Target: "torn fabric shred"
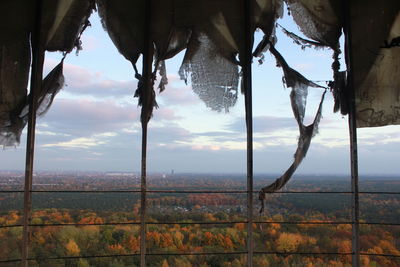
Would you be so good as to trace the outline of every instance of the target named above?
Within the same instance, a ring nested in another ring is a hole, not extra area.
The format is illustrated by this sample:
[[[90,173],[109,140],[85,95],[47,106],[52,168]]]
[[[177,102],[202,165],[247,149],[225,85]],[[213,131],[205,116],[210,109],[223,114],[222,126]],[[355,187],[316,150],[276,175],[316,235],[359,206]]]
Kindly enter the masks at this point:
[[[94,0],[60,0],[56,1],[44,1],[43,7],[42,24],[42,33],[45,38],[44,40],[46,51],[63,51],[68,53],[72,51],[75,46],[78,52],[81,48],[80,37],[85,28],[90,24],[88,19],[95,7]]]
[[[158,66],[158,70],[161,77],[158,87],[160,93],[164,91],[165,89],[165,87],[168,83],[167,73],[166,68],[165,61],[163,60],[159,62]]]
[[[205,102],[206,106],[216,111],[223,111],[228,112],[231,107],[235,105],[238,95],[239,69],[237,65],[219,54],[217,48],[209,38],[205,34],[200,34],[192,37],[197,39],[192,39],[187,49],[184,60],[179,71],[180,78],[187,83],[189,76],[191,81],[194,92],[199,95],[200,99]]]
[[[36,112],[37,116],[42,116],[46,114],[53,102],[55,97],[64,85],[63,65],[64,57],[59,64],[46,76],[42,83],[41,91],[38,95],[37,107]],[[19,117],[28,119],[27,118],[29,110],[29,105],[26,105],[19,116]]]
[[[348,115],[348,95],[346,91],[346,71],[340,71],[340,64],[339,57],[341,53],[339,42],[336,47],[333,49],[333,60],[332,65],[333,77],[333,81],[329,81],[328,85],[333,95],[334,99],[334,112],[340,111],[342,115]],[[310,40],[305,39],[285,29],[285,28],[278,24],[278,25],[286,35],[292,39],[296,44],[300,45],[302,49],[309,48],[319,48],[323,49],[329,47],[325,44],[321,43]]]
[[[21,125],[23,123],[18,116],[25,105],[27,96],[27,86],[28,82],[31,57],[30,40],[30,34],[32,23],[31,11],[33,6],[33,1],[14,0],[12,1],[0,1],[0,96],[0,146],[7,147],[15,146],[19,144],[20,133],[22,130]]]
[[[312,137],[318,132],[318,125],[322,115],[322,105],[326,91],[326,89],[322,95],[320,103],[312,124],[308,125],[303,125],[308,91],[308,86],[324,88],[310,81],[296,71],[290,68],[284,59],[276,49],[271,44],[270,51],[275,57],[280,66],[283,68],[286,85],[292,89],[290,96],[292,109],[299,128],[300,135],[297,148],[294,157],[294,161],[284,174],[271,184],[261,189],[259,193],[259,198],[261,202],[260,214],[264,211],[264,202],[266,194],[280,190],[290,179],[306,155],[311,142]]]
[[[2,33],[0,40],[0,143],[3,147],[19,145],[21,133],[27,122],[27,89],[31,53],[30,34],[31,36],[35,7],[35,3],[31,1],[15,0],[11,1],[1,1],[0,6],[0,29]],[[59,0],[57,1],[43,1],[41,27],[41,38],[39,47],[43,47],[39,53],[43,55],[46,51],[62,51],[68,54],[76,44],[80,43],[79,39],[82,32],[94,7],[94,0]],[[62,62],[43,80],[42,92],[39,91],[37,115],[42,115],[46,113],[63,83]],[[6,25],[6,30],[2,28]]]
[[[283,27],[281,25],[277,24],[282,30],[286,35],[292,39],[294,43],[301,46],[302,49],[305,49],[306,47],[311,48],[311,47],[318,48],[323,48],[328,46],[325,44],[324,44],[310,40],[305,39],[292,32],[289,31]]]
[[[64,57],[61,62],[46,76],[42,83],[41,91],[38,95],[38,100],[36,112],[36,116],[43,116],[49,109],[57,93],[60,91],[64,84],[63,65]],[[9,122],[4,125],[0,126],[0,143],[3,147],[7,147],[14,146],[18,145],[20,141],[20,137],[25,126],[28,120],[29,108],[29,104],[26,104],[22,110],[18,115],[12,117]]]
[[[282,27],[285,34],[292,38],[295,43],[299,44],[302,48],[309,47],[319,48],[328,47],[333,50],[333,61],[332,65],[333,75],[333,81],[329,81],[329,86],[334,96],[335,101],[334,112],[340,111],[344,115],[348,114],[346,86],[346,73],[339,71],[340,67],[339,55],[341,54],[339,40],[343,24],[343,1],[327,0],[314,1],[306,0],[285,0],[288,5],[288,8],[294,20],[304,35],[313,40],[307,40],[288,31]]]
[[[143,48],[144,12],[143,14],[144,6],[144,1],[140,0],[134,0],[130,1],[122,0],[115,0],[111,1],[105,0],[96,0],[99,15],[103,26],[109,35],[114,44],[118,50],[126,59],[135,64]]]
[[[22,133],[23,128],[24,128],[27,122],[27,121],[17,116],[11,118],[11,120],[7,123],[0,126],[0,145],[4,146],[2,148],[16,146],[20,143],[20,137]]]
[[[353,83],[355,95],[357,127],[375,127],[389,125],[400,125],[400,47],[396,47],[384,48],[389,41],[400,37],[400,1],[376,1],[370,0],[360,2],[356,1],[351,1],[350,6],[352,21],[351,25],[352,43],[348,44],[352,57]],[[368,35],[364,30],[368,28]]]
[[[323,88],[326,89],[326,88],[315,83],[309,80],[302,75],[298,72],[290,67],[284,59],[282,55],[277,51],[273,45],[270,46],[270,51],[274,56],[276,59],[278,63],[282,68],[284,72],[284,76],[285,82],[287,87],[293,88],[297,83],[304,84],[311,87]]]
[[[341,33],[341,25],[342,27],[341,19],[339,15],[342,10],[341,6],[343,1],[329,0],[321,0],[317,1],[303,0],[285,0],[296,24],[299,26],[301,31],[309,38],[326,45],[334,49],[336,46]]]
[[[43,81],[42,86],[42,93],[39,95],[37,112],[37,116],[43,116],[46,114],[53,102],[55,97],[60,91],[63,88],[65,79],[63,73],[63,67],[64,57],[61,62],[47,75]]]

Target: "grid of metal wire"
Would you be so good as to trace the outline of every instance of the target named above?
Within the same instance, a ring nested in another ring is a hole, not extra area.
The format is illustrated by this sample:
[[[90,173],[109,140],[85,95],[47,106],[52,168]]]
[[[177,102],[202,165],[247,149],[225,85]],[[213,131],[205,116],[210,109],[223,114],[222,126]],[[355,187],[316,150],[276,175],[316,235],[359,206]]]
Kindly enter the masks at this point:
[[[251,7],[252,1],[243,1],[245,25],[243,25],[246,36],[244,65],[242,66],[245,97],[247,136],[247,190],[233,190],[229,191],[211,190],[147,190],[146,179],[147,122],[143,126],[142,151],[141,186],[140,190],[113,190],[91,191],[82,190],[70,191],[32,190],[33,165],[36,117],[35,107],[37,102],[36,92],[40,91],[42,77],[43,57],[39,52],[42,48],[40,44],[41,0],[37,0],[36,10],[35,29],[32,35],[32,47],[33,53],[31,74],[31,96],[29,100],[29,111],[25,176],[25,187],[23,191],[4,191],[0,193],[24,193],[24,217],[23,224],[0,226],[0,228],[9,227],[23,227],[22,254],[21,259],[6,260],[0,261],[0,263],[21,262],[22,266],[28,266],[29,262],[37,259],[28,257],[30,227],[99,225],[99,226],[123,224],[134,225],[140,225],[140,252],[131,254],[48,257],[47,260],[55,260],[104,257],[140,257],[142,266],[146,265],[146,257],[150,256],[215,255],[242,254],[247,255],[247,265],[251,267],[253,263],[253,255],[263,254],[290,255],[352,255],[353,266],[360,266],[360,255],[391,257],[400,257],[399,255],[385,254],[361,253],[359,245],[359,225],[365,224],[376,225],[389,225],[398,226],[399,223],[359,222],[359,194],[400,194],[396,192],[358,192],[357,134],[355,121],[354,100],[354,94],[352,90],[351,53],[347,51],[347,62],[350,62],[349,75],[351,97],[349,120],[351,171],[352,190],[348,192],[274,192],[274,194],[350,194],[352,198],[352,220],[340,222],[330,221],[315,222],[311,221],[256,221],[253,217],[254,195],[253,184],[253,149],[252,108],[252,76],[251,72],[252,54],[252,42]],[[141,211],[140,222],[100,223],[88,223],[31,224],[32,198],[32,193],[80,193],[84,194],[93,193],[141,193]],[[146,193],[201,193],[206,194],[216,193],[247,194],[247,221],[198,222],[146,222]],[[184,225],[195,224],[201,225],[212,224],[233,224],[242,223],[247,224],[247,247],[246,251],[227,252],[155,253],[146,251],[146,225],[157,224],[180,224]],[[253,245],[253,223],[266,224],[276,223],[281,224],[347,224],[352,225],[352,252],[341,253],[325,252],[295,252],[287,253],[275,251],[255,251]],[[149,34],[146,34],[143,57],[144,98],[150,92],[153,45],[150,40]],[[146,33],[149,33],[151,18],[150,1],[146,1]],[[349,20],[345,20],[346,41],[351,42],[349,31]],[[346,8],[344,17],[348,18],[348,12]]]

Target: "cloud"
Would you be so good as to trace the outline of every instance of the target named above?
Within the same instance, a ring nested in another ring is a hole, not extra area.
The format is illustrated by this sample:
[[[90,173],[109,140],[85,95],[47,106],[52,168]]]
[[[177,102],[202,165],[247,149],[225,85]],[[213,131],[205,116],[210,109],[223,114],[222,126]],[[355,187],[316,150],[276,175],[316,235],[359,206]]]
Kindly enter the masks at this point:
[[[82,43],[82,47],[85,51],[91,51],[96,50],[99,46],[100,40],[93,35],[83,34],[81,38]]]
[[[72,148],[78,148],[82,149],[83,148],[87,148],[104,144],[106,143],[93,137],[91,138],[80,137],[82,138],[76,138],[69,141],[46,144],[43,144],[42,147],[53,147]]]
[[[170,143],[187,141],[192,140],[193,136],[193,134],[189,131],[172,122],[166,125],[153,127],[150,126],[149,129],[148,133],[149,137],[149,141],[153,140],[157,143]]]
[[[253,129],[254,133],[270,133],[278,131],[287,130],[296,130],[298,126],[294,118],[286,117],[261,116],[260,116],[253,117]],[[230,131],[245,133],[246,131],[244,118],[237,118],[234,122],[227,126],[227,130],[232,130]]]
[[[64,64],[64,74],[66,78],[66,83],[67,85],[64,89],[66,92],[77,95],[87,95],[97,97],[117,97],[133,95],[136,89],[137,85],[137,81],[132,79],[133,80],[116,80],[110,79],[106,77],[102,73],[98,72],[93,72],[81,67],[70,64]]]
[[[63,70],[65,81],[64,92],[75,95],[84,96],[92,96],[98,98],[110,97],[117,98],[125,96],[133,96],[137,86],[137,80],[132,78],[132,80],[115,80],[109,78],[101,72],[97,71],[92,71],[86,68],[68,63],[64,63],[64,70]],[[60,61],[50,57],[45,62],[44,69],[44,73],[50,72]]]
[[[122,105],[113,100],[63,99],[56,99],[52,107],[46,115],[39,121],[48,125],[43,130],[39,128],[40,131],[55,132],[69,135],[77,137],[85,136],[112,131],[117,131],[130,126],[135,122],[138,121],[139,115],[139,111],[133,104],[129,105]]]
[[[201,103],[200,100],[194,93],[191,86],[184,84],[177,75],[168,75],[168,80],[169,82],[166,87],[166,90],[159,94],[158,93],[157,99],[161,100],[162,103],[168,106],[189,106]]]
[[[314,64],[310,63],[306,63],[302,62],[304,63],[297,63],[293,64],[292,69],[293,67],[296,71],[301,72],[305,71],[309,71],[315,68]]]
[[[155,122],[162,121],[173,121],[182,119],[182,117],[176,115],[175,110],[168,107],[162,106],[157,109],[154,109],[153,112],[153,116],[151,120],[151,122],[157,121]]]

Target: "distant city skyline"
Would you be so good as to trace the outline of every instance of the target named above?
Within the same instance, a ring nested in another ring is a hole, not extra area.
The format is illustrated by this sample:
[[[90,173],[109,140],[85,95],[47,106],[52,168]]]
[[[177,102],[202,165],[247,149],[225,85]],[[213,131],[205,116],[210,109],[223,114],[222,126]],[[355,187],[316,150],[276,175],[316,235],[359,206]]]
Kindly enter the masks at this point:
[[[119,54],[101,25],[98,17],[95,13],[91,19],[91,25],[83,35],[83,49],[77,57],[72,53],[66,57],[64,71],[67,85],[57,97],[48,113],[37,121],[35,163],[34,170],[83,171],[129,171],[138,172],[140,168],[140,153],[141,129],[139,121],[140,110],[133,95],[136,88],[136,82],[130,63]],[[227,113],[219,113],[209,110],[191,89],[190,82],[187,86],[177,75],[183,53],[166,62],[169,82],[165,91],[156,95],[160,108],[155,111],[149,126],[148,159],[148,171],[170,173],[172,169],[176,172],[215,173],[246,173],[246,143],[243,96],[239,95],[238,103]],[[255,59],[253,66],[254,132],[254,173],[283,173],[292,162],[299,134],[291,110],[289,97],[290,89],[284,89],[282,83],[282,70],[276,67],[275,61],[267,52],[265,63],[259,67]],[[349,143],[346,117],[333,113],[333,96],[327,92],[319,134],[314,138],[307,156],[298,170],[297,174],[350,174]],[[398,153],[400,149],[400,126],[388,126],[379,128],[359,129],[359,173],[364,174],[399,174]],[[331,51],[308,49],[303,51],[279,31],[277,47],[291,66],[312,80],[325,81],[331,79]],[[22,142],[17,148],[8,148],[0,152],[0,169],[23,170],[25,164],[26,128],[21,138]],[[309,93],[306,120],[310,123],[323,90],[312,88]],[[58,53],[47,53],[45,67],[46,73],[58,63],[62,55]],[[299,32],[286,14],[280,23],[290,30]],[[256,41],[262,37],[258,31]]]

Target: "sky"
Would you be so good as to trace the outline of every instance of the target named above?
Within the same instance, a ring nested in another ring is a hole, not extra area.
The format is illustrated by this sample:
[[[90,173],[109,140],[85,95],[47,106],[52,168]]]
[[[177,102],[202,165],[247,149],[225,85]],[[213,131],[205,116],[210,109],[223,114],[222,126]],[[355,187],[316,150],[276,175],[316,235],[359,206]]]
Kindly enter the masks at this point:
[[[120,55],[103,29],[96,13],[90,19],[92,25],[84,33],[82,39],[83,50],[76,56],[74,52],[67,56],[64,67],[66,85],[47,114],[37,120],[35,163],[35,170],[71,171],[120,171],[139,172],[140,165],[141,130],[139,120],[140,110],[137,106],[137,99],[133,97],[137,84],[131,64]],[[148,172],[166,172],[235,173],[246,173],[246,136],[244,116],[244,96],[240,95],[237,103],[228,113],[211,111],[192,90],[190,83],[186,85],[177,74],[183,57],[181,53],[174,58],[166,62],[169,82],[164,93],[157,92],[157,100],[159,107],[154,113],[149,125],[148,156]],[[299,134],[296,122],[291,111],[289,95],[290,90],[282,85],[282,70],[276,67],[276,61],[267,53],[264,64],[253,63],[254,164],[254,173],[283,173],[292,162]],[[347,118],[333,111],[332,93],[327,92],[319,133],[313,140],[307,156],[296,173],[303,174],[350,174],[349,143]],[[361,174],[379,174],[390,175],[399,173],[398,154],[400,150],[400,132],[398,126],[358,129],[359,153],[359,170]],[[278,39],[277,48],[292,67],[311,80],[324,81],[332,79],[331,66],[332,54],[330,50],[301,49],[278,30],[277,35]],[[3,149],[0,153],[0,170],[23,170],[25,163],[26,132],[25,128],[19,147]],[[323,90],[311,88],[308,98],[306,122],[311,123]],[[61,60],[61,53],[46,53],[45,74]],[[298,29],[286,13],[279,23],[300,34]],[[262,37],[261,32],[256,32],[256,41]]]

